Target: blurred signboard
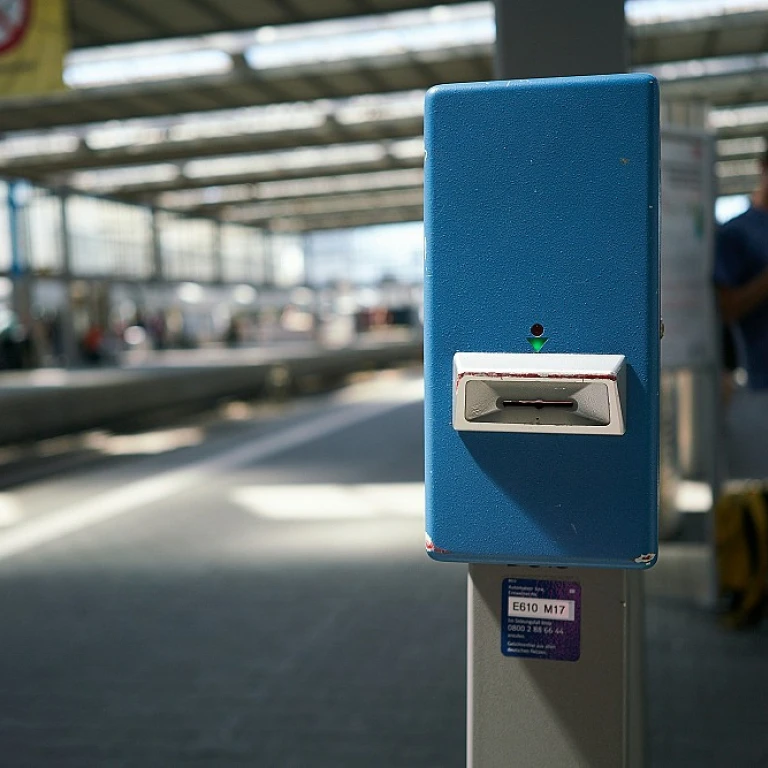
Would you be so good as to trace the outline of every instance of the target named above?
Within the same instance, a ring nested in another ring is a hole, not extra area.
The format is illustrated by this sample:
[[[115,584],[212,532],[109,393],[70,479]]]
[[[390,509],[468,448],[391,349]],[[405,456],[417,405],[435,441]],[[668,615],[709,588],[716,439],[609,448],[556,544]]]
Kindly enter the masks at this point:
[[[63,59],[68,47],[66,0],[0,0],[0,98],[42,94],[63,89],[62,74]]]
[[[719,333],[717,329],[712,281],[714,195],[713,190],[712,137],[705,132],[680,129],[665,129],[662,134],[661,151],[661,208],[662,316],[666,332],[662,344],[662,363],[665,368],[697,367],[714,365],[718,358]]]

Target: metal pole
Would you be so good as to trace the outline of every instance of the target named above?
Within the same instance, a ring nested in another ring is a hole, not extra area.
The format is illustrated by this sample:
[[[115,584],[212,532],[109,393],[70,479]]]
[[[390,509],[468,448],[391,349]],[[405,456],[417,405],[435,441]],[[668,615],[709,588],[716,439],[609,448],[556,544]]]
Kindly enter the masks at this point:
[[[557,569],[470,564],[468,592],[468,663],[467,764],[470,768],[641,768],[645,763],[643,673],[643,605],[642,573],[603,569]],[[607,0],[587,4],[561,0],[536,3],[496,0],[496,75],[500,78],[583,75],[625,71],[625,38],[623,4]],[[542,593],[572,590],[578,614],[566,631],[573,634],[571,650],[548,659],[505,654],[519,649],[501,647],[510,630],[504,606],[517,585],[541,584]]]
[[[624,4],[615,0],[591,0],[587,3],[570,0],[544,0],[534,3],[519,2],[519,0],[495,0],[496,25],[495,74],[498,79],[606,74],[618,73],[626,70],[626,45]]]
[[[64,300],[60,317],[61,329],[61,343],[65,366],[70,366],[77,360],[78,354],[72,302],[72,252],[69,226],[68,201],[68,193],[61,193],[59,197],[61,227],[60,231],[62,260],[62,278],[64,285]]]
[[[311,288],[318,289],[318,282],[316,272],[316,257],[314,245],[315,232],[305,232],[301,234],[302,249],[304,256],[304,269],[305,285]]]
[[[268,228],[263,230],[264,234],[263,267],[264,265],[262,286],[266,288],[272,288],[275,286],[276,266],[276,252],[275,235],[272,229]]]
[[[23,324],[28,325],[30,320],[30,296],[29,271],[26,251],[21,229],[22,205],[19,204],[19,182],[9,181],[7,187],[7,201],[10,253],[11,258],[10,273],[12,284],[12,306],[16,315]]]
[[[212,283],[221,284],[225,283],[224,276],[224,270],[222,248],[222,237],[221,222],[214,220],[213,225],[212,262],[213,268]]]
[[[639,573],[593,569],[557,569],[504,566],[470,565],[468,599],[468,767],[473,768],[593,768],[597,766],[636,768],[644,764],[642,700],[630,690],[642,683],[642,586]],[[577,661],[510,657],[503,654],[503,603],[506,579],[579,585],[581,608]]]
[[[151,279],[153,282],[160,283],[164,281],[164,272],[163,257],[160,236],[160,225],[158,219],[158,211],[154,208],[150,208],[150,236],[151,258]]]

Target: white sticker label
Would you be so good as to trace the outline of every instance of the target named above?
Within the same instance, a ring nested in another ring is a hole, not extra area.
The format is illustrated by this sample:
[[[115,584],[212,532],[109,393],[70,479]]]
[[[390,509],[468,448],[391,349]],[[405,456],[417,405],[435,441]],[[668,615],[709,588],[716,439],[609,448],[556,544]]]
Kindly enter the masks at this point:
[[[514,616],[532,618],[539,618],[551,620],[575,621],[575,601],[539,598],[508,597],[508,613],[510,617]]]

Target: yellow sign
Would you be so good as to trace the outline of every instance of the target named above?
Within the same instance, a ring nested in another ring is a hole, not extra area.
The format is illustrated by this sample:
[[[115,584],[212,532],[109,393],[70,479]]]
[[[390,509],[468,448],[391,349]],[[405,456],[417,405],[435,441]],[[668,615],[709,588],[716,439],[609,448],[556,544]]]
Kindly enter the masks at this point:
[[[43,94],[63,89],[62,73],[63,59],[68,47],[66,0],[0,0],[0,97]]]

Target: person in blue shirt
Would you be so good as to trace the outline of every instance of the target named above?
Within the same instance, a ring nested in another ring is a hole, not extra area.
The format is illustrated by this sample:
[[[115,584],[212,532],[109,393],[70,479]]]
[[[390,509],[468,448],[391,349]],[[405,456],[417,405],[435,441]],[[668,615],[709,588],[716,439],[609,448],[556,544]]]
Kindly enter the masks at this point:
[[[752,197],[752,204],[747,211],[724,224],[718,231],[716,241],[714,279],[722,322],[734,330],[748,376],[748,384],[751,389],[768,390],[768,148],[760,158],[760,181]]]
[[[716,237],[714,280],[721,320],[734,341],[739,365],[746,369],[748,388],[736,387],[723,415],[724,438],[722,468],[731,479],[768,479],[768,453],[765,448],[768,431],[768,142],[760,161],[760,177],[748,210],[720,227]]]

